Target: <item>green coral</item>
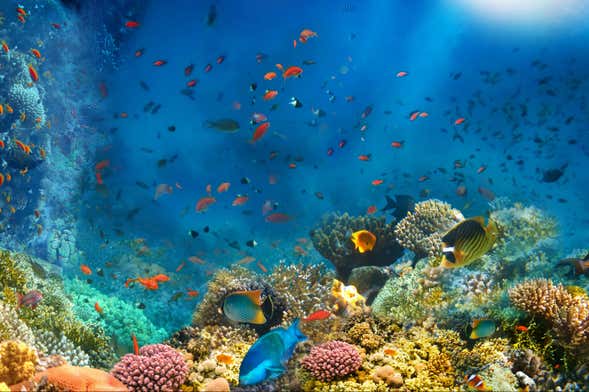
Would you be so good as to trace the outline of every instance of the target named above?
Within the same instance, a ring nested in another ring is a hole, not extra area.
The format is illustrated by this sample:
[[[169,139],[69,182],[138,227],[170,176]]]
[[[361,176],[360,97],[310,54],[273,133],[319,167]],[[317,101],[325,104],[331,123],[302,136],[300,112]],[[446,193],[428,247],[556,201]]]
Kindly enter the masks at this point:
[[[335,266],[337,277],[346,282],[352,270],[357,267],[372,265],[379,266],[386,266],[402,255],[402,248],[397,241],[394,234],[395,223],[386,223],[386,217],[364,216],[352,217],[348,213],[342,214],[333,214],[325,216],[322,221],[310,234],[315,249]],[[368,230],[376,236],[376,243],[371,252],[360,253],[356,250],[351,238],[352,233],[361,230]]]

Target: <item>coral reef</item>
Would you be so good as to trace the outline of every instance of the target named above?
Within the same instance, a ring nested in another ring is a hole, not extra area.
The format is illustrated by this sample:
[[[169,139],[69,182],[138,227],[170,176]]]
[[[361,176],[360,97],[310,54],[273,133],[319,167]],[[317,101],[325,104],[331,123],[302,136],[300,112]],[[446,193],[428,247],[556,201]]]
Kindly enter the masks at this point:
[[[407,216],[396,225],[394,232],[398,242],[404,247],[414,252],[417,260],[425,257],[436,258],[441,256],[441,237],[458,222],[462,221],[464,217],[460,211],[452,208],[450,204],[435,199],[431,199],[416,204],[413,212],[409,211]]]
[[[521,283],[509,290],[509,297],[512,303],[518,308],[547,320],[552,324],[554,333],[559,339],[559,343],[568,348],[581,351],[586,355],[589,351],[589,299],[584,296],[573,295],[562,285],[554,285],[552,281],[544,279],[536,279]]]
[[[335,340],[312,347],[310,354],[303,358],[301,365],[317,379],[321,381],[329,381],[346,376],[358,370],[363,362],[359,352],[353,345],[340,341]]]
[[[19,318],[15,308],[5,303],[0,300],[0,341],[7,340],[16,340],[21,341],[31,346],[35,346],[35,339],[33,333],[29,327],[23,322]]]
[[[374,299],[378,292],[384,285],[390,276],[390,270],[386,268],[374,266],[364,266],[355,268],[352,270],[348,279],[348,284],[354,286],[365,299],[369,305]]]
[[[341,215],[334,214],[324,217],[320,225],[311,231],[310,235],[315,248],[320,254],[334,265],[338,278],[347,283],[349,275],[354,268],[364,266],[385,266],[391,264],[402,255],[402,248],[394,237],[394,223],[386,224],[386,217],[363,216],[353,217],[345,213]],[[360,230],[368,230],[376,236],[376,243],[371,252],[360,253],[356,250],[350,238],[352,233]]]
[[[20,390],[24,387],[27,390],[46,390],[46,387],[50,385],[56,388],[60,391],[90,391],[119,392],[127,390],[124,384],[108,373],[102,370],[86,367],[79,367],[68,365],[56,366],[41,372],[37,373],[32,382],[24,382],[10,387],[14,390]]]
[[[163,344],[155,344],[142,347],[139,351],[139,355],[131,354],[126,354],[114,367],[110,373],[120,380],[131,391],[141,391],[145,390],[154,391],[163,391],[178,390],[186,378],[188,371],[188,367],[182,355],[171,347]]]
[[[0,344],[0,382],[4,382],[9,385],[15,384],[28,379],[35,374],[35,369],[38,359],[36,351],[23,342],[11,341],[5,341]]]
[[[35,333],[37,344],[37,349],[46,356],[58,355],[65,359],[68,364],[75,366],[89,366],[89,356],[84,351],[77,347],[62,333],[54,333],[44,330],[40,330]]]
[[[361,313],[368,313],[369,309],[366,304],[365,298],[361,295],[360,295],[355,287],[351,285],[347,286],[342,282],[336,279],[333,279],[331,294],[331,296],[328,302],[331,306],[334,312],[335,313],[341,315],[349,315]]]

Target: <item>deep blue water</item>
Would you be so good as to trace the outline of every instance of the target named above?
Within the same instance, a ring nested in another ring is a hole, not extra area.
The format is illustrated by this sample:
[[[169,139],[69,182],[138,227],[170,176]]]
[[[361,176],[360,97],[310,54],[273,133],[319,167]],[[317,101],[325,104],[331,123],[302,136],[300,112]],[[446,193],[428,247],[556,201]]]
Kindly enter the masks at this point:
[[[137,251],[128,241],[143,237],[153,253],[146,260],[171,272],[189,256],[198,255],[206,264],[187,263],[165,295],[187,288],[204,288],[208,274],[249,254],[269,267],[280,259],[297,260],[293,250],[297,238],[306,237],[324,213],[337,211],[363,215],[369,206],[384,207],[385,195],[408,194],[417,199],[437,198],[449,202],[469,216],[485,214],[489,204],[476,190],[483,186],[496,194],[539,207],[560,220],[562,253],[587,245],[588,203],[589,109],[587,105],[589,66],[589,29],[580,22],[587,10],[581,8],[563,23],[537,21],[485,22],[458,2],[388,1],[239,2],[151,1],[139,5],[93,2],[66,13],[71,28],[50,34],[72,34],[89,42],[72,65],[84,69],[85,99],[95,104],[94,115],[85,121],[96,130],[85,145],[92,153],[79,163],[84,185],[79,209],[72,205],[79,234],[78,245],[95,267]],[[271,124],[269,132],[257,143],[249,143],[254,129],[249,123],[253,111],[266,114]],[[144,274],[143,268],[126,265],[121,277],[98,284],[103,291],[123,292],[121,279]],[[277,203],[276,211],[290,215],[292,220],[284,224],[266,223],[260,209],[266,200]],[[203,126],[205,121],[231,117],[241,125],[238,133],[224,133]],[[196,202],[205,195],[205,186],[211,183],[217,202],[204,213],[195,212]],[[274,64],[303,66],[302,77],[283,80]],[[111,35],[116,39],[112,56],[98,52],[95,38]],[[106,158],[111,164],[103,173],[104,186],[96,187],[93,165]],[[557,182],[542,182],[542,172],[568,165]],[[304,27],[317,32],[318,36],[292,47]],[[153,201],[156,184],[171,184],[173,192]],[[452,181],[456,159],[465,163],[462,182]],[[198,79],[192,99],[180,93],[189,79]],[[142,110],[150,100],[163,106],[155,115]],[[217,17],[212,27],[205,23],[211,4],[215,4]],[[261,98],[266,88],[280,91],[276,99],[266,102]],[[237,193],[250,197],[245,206],[230,206]],[[184,307],[178,322],[188,321],[193,302]],[[230,191],[218,195],[215,190],[221,182],[231,182]],[[417,109],[430,115],[411,121],[408,116]],[[466,197],[456,196],[456,187],[462,183],[468,190]],[[279,73],[277,78],[268,82],[262,78],[269,70]],[[178,155],[175,160],[159,168],[156,161]],[[124,28],[127,19],[140,22],[138,29]],[[304,105],[297,109],[288,104],[294,96]],[[100,97],[98,84],[105,84],[109,96]],[[9,1],[3,13],[12,15],[15,2]],[[159,293],[147,293],[146,301],[157,302]],[[191,77],[184,76],[185,66],[195,64]],[[254,239],[260,244],[254,248],[246,247],[246,241]],[[363,120],[360,114],[370,105],[372,113]],[[310,109],[322,109],[326,116],[316,117]],[[311,249],[307,262],[321,258]],[[392,141],[404,141],[402,148],[391,148]],[[158,68],[151,63],[161,59],[168,63]],[[360,154],[371,154],[368,162],[357,159]],[[196,239],[186,234],[190,229],[200,232]],[[381,186],[370,185],[375,178],[385,180]],[[454,121],[462,116],[467,121],[455,127]],[[409,72],[405,78],[395,77],[399,71]],[[261,62],[256,61],[256,53],[266,54]],[[134,56],[139,48],[145,48],[142,57]],[[237,240],[240,251],[227,244]],[[269,184],[269,176],[276,176],[277,184]],[[244,176],[252,181],[248,184],[239,183]],[[314,60],[314,65],[302,65],[304,60]],[[251,83],[257,83],[256,92],[250,92]],[[51,138],[60,139],[59,127]],[[226,56],[220,65],[215,59]],[[128,214],[138,208],[131,220]]]

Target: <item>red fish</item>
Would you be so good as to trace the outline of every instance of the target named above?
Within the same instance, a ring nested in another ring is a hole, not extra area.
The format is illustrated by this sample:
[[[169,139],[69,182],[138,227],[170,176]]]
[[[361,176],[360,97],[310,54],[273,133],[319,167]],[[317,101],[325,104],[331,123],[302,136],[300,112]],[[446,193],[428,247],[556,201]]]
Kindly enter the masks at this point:
[[[307,42],[309,38],[316,37],[318,37],[318,34],[315,32],[309,29],[305,29],[303,30],[302,30],[299,36],[299,40],[301,43],[305,43]]]
[[[223,55],[221,55],[217,57],[216,62],[218,64],[219,64],[223,63],[226,57]]]
[[[98,302],[95,302],[94,307],[96,311],[100,314],[104,313],[103,312],[103,309],[101,307]]]
[[[275,72],[271,71],[272,72],[268,72],[264,75],[264,79],[267,80],[271,80],[275,78],[277,76]]]
[[[391,144],[392,147],[395,148],[402,148],[404,144],[404,141],[393,141]]]
[[[401,78],[407,76],[408,74],[408,72],[404,71],[399,71],[396,75],[397,78]]]
[[[456,119],[454,123],[454,125],[459,125],[463,123],[464,121],[465,123],[465,118],[461,118],[463,117]]]
[[[303,321],[305,322],[322,320],[327,319],[331,314],[329,311],[325,310],[319,310],[314,312],[302,320]]]
[[[283,78],[285,79],[291,77],[300,77],[303,71],[303,69],[297,66],[290,66],[290,67],[286,69],[283,73]]]
[[[5,180],[5,178],[3,174],[1,172],[0,175],[0,186],[2,186]]]
[[[371,182],[371,183],[373,186],[377,186],[383,184],[384,182],[384,180],[380,179],[376,179]]]
[[[263,98],[266,102],[267,101],[274,99],[278,94],[278,91],[276,90],[266,90],[264,96],[263,94]]]
[[[37,290],[30,290],[27,294],[23,295],[21,294],[17,294],[17,309],[23,306],[26,306],[34,309],[42,299],[43,297],[42,293]]]
[[[266,222],[275,223],[284,223],[289,221],[292,219],[289,215],[282,213],[272,213],[274,214],[267,215],[265,219]]]
[[[10,51],[8,46],[6,42],[5,41],[1,41],[1,45],[3,50],[4,50],[5,53],[9,53],[9,51]]]
[[[176,269],[175,271],[178,272],[180,272],[184,267],[186,263],[184,262],[182,262]]]
[[[420,112],[419,111],[415,111],[411,113],[409,118],[410,118],[411,121],[413,121],[418,117]]]
[[[83,263],[80,267],[80,270],[86,275],[91,275],[92,273],[92,271],[90,267],[84,264]]]
[[[24,16],[28,15],[27,14],[25,10],[20,6],[19,6],[16,8],[17,14]]]
[[[103,160],[99,162],[95,165],[95,170],[101,170],[109,166],[110,165],[110,161],[108,160]]]
[[[525,326],[523,325],[518,325],[515,327],[516,331],[523,332],[527,332],[528,330],[529,329]]]
[[[189,65],[185,67],[184,71],[184,75],[186,76],[190,76],[193,71],[194,67],[194,65],[193,64],[189,64]]]
[[[372,106],[367,106],[361,114],[361,118],[364,119],[368,117],[371,113],[373,109]]]
[[[208,72],[207,73],[211,71],[212,70],[212,66],[211,64],[207,64],[204,69],[204,72]]]
[[[253,113],[251,122],[254,124],[255,124],[267,121],[267,117],[264,114],[260,113]]]
[[[14,139],[15,144],[26,154],[29,155],[31,152],[31,147],[25,144],[21,141],[17,139]]]
[[[144,50],[146,49],[143,48],[139,48],[141,49],[137,49],[134,54],[136,58],[137,57],[141,57],[144,53]]]
[[[222,182],[217,188],[217,193],[222,193],[228,191],[229,187],[230,187],[230,183],[228,182]]]
[[[158,60],[157,60],[153,62],[153,65],[156,66],[162,66],[167,64],[167,61],[165,60],[160,60],[162,59]]]
[[[262,138],[264,135],[268,130],[270,126],[270,122],[266,122],[261,124],[255,129],[255,130],[252,137],[251,142],[255,142]]]
[[[264,273],[267,273],[268,272],[267,268],[263,265],[261,261],[258,261],[256,264],[259,269]]]
[[[102,81],[103,82],[100,82],[98,86],[100,94],[102,98],[106,98],[108,96],[108,92],[106,84]]]
[[[29,74],[31,78],[34,82],[37,82],[39,80],[39,76],[38,73],[31,63],[30,65],[29,63],[28,68]]]
[[[51,23],[51,26],[56,29],[60,29],[61,27],[61,25],[57,23]]]
[[[232,205],[233,206],[240,206],[244,204],[249,200],[248,196],[245,196],[239,195],[233,200]]]
[[[95,174],[96,179],[97,183],[97,184],[102,185],[103,183],[103,181],[101,173],[98,171],[96,171]]]
[[[214,204],[217,200],[213,197],[202,197],[197,203],[195,208],[197,212],[206,211],[210,205]]]
[[[139,355],[139,347],[137,339],[135,335],[133,334],[131,334],[133,345],[134,353],[135,355]]]
[[[140,26],[140,22],[130,20],[125,23],[125,27],[130,28],[136,28]]]
[[[367,208],[367,214],[371,215],[372,214],[373,214],[377,211],[377,207],[373,205],[372,205]]]
[[[197,82],[197,80],[195,79],[191,79],[193,80],[189,80],[186,84],[188,88],[189,87],[192,88],[196,86]]]
[[[362,161],[370,161],[371,157],[371,154],[363,154],[358,156],[358,159]]]
[[[495,198],[496,197],[494,193],[490,190],[486,188],[479,186],[478,191],[485,199],[489,201],[493,201]]]

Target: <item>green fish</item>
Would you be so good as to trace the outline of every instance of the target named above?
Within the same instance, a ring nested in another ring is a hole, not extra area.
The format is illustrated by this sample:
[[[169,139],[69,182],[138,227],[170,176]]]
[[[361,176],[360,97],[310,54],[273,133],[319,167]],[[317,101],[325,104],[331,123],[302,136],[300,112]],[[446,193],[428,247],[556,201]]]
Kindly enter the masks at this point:
[[[479,216],[461,221],[451,229],[442,237],[443,249],[443,256],[441,265],[447,268],[454,268],[468,265],[482,256],[492,248],[496,240],[498,234],[498,230],[496,225],[491,219],[485,228],[483,217]]]
[[[226,118],[221,118],[223,119],[205,121],[205,125],[209,128],[213,128],[218,131],[223,132],[230,133],[234,133],[238,131],[240,127],[238,122],[232,119]]]
[[[233,292],[225,297],[222,309],[225,316],[231,320],[236,322],[254,324],[260,325],[265,324],[267,320],[262,308],[262,290],[255,290],[251,291],[239,291]]]
[[[488,337],[494,333],[496,329],[496,323],[492,320],[487,319],[483,320],[476,319],[472,323],[472,330],[469,337],[471,339],[476,339]]]

